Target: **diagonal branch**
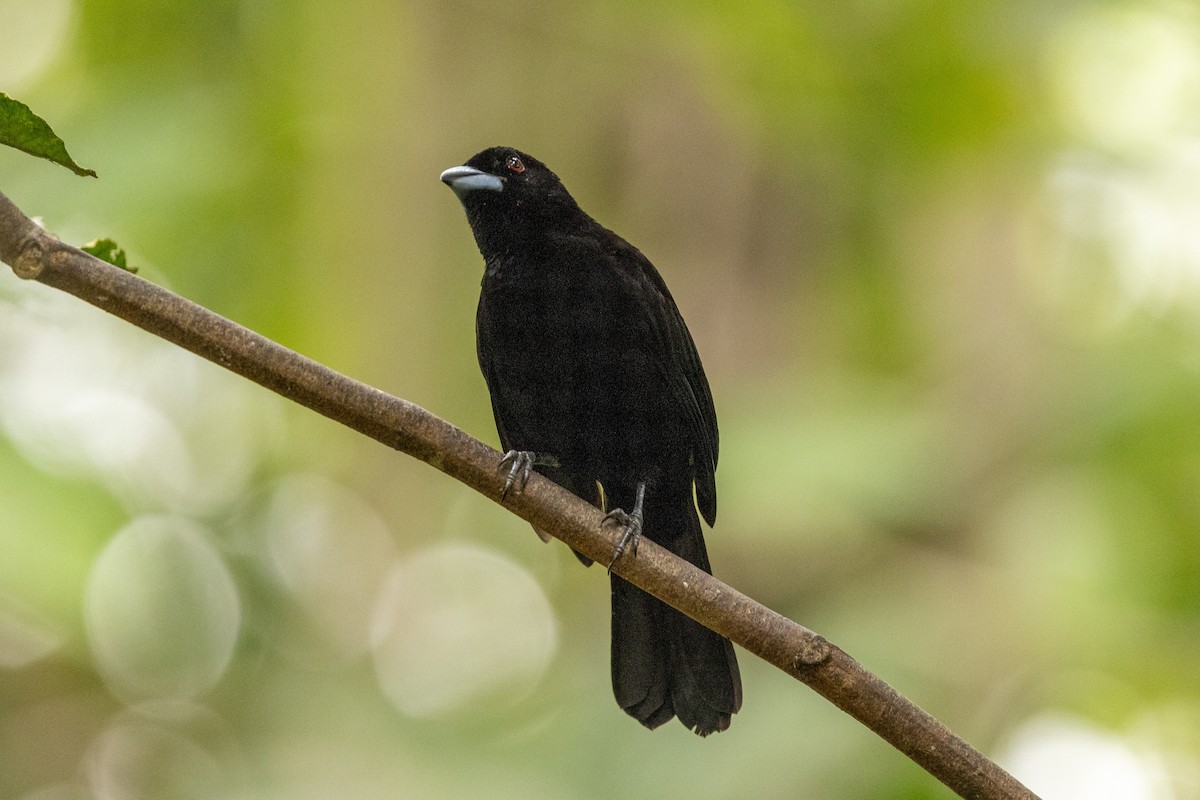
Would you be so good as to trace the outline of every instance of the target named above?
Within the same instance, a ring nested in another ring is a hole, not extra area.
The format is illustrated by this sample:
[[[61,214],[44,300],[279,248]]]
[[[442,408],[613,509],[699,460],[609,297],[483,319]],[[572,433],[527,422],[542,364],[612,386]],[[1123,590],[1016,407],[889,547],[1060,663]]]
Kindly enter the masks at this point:
[[[20,276],[65,291],[374,439],[424,461],[499,504],[504,484],[498,452],[424,409],[349,378],[179,296],[62,243],[46,233],[0,193],[0,258]],[[1037,800],[1034,793],[825,638],[785,618],[644,538],[635,557],[624,554],[614,566],[614,572],[803,682],[883,738],[965,799]],[[602,524],[603,513],[535,472],[521,494],[506,497],[503,506],[593,560],[606,563],[612,558],[620,532]]]

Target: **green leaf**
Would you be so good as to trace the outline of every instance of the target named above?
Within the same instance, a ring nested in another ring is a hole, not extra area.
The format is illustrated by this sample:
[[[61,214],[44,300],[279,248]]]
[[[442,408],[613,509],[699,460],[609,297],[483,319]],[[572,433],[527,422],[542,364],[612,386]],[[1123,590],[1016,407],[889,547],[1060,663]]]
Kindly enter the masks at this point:
[[[134,274],[138,271],[136,266],[128,266],[125,252],[114,240],[107,238],[95,240],[84,245],[80,249],[104,261]]]
[[[0,144],[7,145],[32,155],[46,159],[70,169],[78,175],[96,177],[96,173],[79,165],[69,156],[64,143],[53,131],[45,121],[31,111],[28,106],[0,92]]]

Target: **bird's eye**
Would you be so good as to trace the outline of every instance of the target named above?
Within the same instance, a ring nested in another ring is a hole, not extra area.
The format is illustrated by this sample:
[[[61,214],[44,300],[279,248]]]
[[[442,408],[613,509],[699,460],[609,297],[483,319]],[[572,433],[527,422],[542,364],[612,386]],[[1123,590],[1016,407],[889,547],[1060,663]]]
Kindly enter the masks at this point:
[[[511,172],[518,173],[525,171],[525,166],[519,157],[515,155],[510,155],[506,161],[506,165]]]

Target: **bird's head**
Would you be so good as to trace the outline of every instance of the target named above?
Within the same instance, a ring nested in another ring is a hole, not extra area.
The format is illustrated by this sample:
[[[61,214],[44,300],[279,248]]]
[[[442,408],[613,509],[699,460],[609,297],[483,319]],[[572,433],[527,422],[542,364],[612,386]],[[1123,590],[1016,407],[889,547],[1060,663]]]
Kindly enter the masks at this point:
[[[554,226],[580,212],[577,205],[558,178],[545,164],[533,157],[510,147],[493,147],[476,154],[463,165],[449,168],[439,178],[452,189],[465,208],[469,221],[483,250],[486,240],[515,236],[526,237],[534,235],[537,230]]]

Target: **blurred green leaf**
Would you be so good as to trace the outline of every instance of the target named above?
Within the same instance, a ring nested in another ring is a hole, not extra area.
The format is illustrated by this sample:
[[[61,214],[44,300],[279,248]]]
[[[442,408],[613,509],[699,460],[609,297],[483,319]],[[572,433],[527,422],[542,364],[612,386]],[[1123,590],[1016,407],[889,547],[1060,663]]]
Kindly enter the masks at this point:
[[[63,142],[42,118],[38,116],[26,105],[0,92],[0,143],[64,166],[81,176],[98,177],[94,171],[80,166],[70,157]]]
[[[113,239],[103,238],[88,243],[82,246],[82,250],[106,262],[132,273],[137,273],[137,267],[128,265],[125,252]]]

